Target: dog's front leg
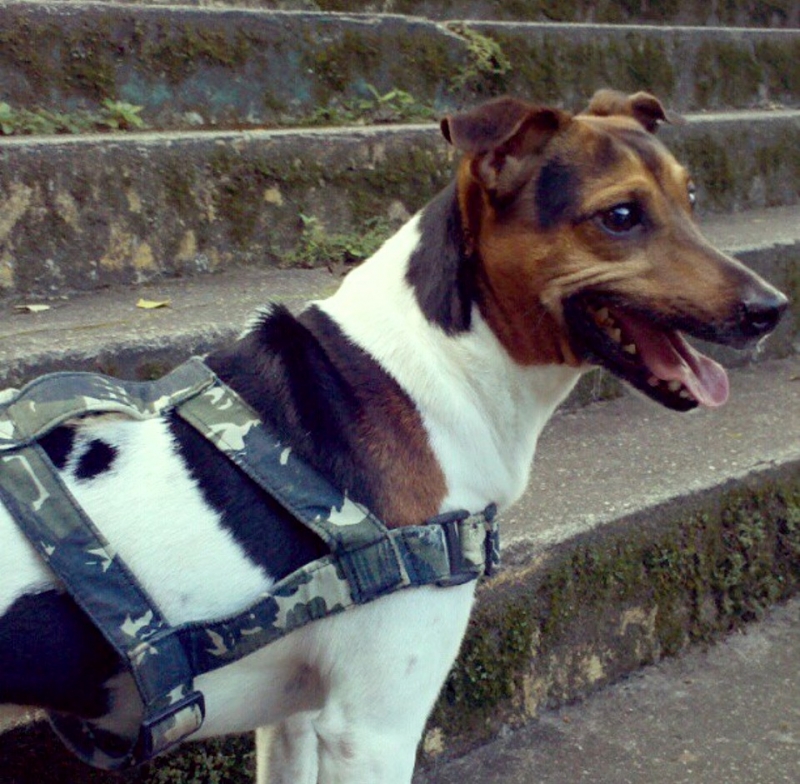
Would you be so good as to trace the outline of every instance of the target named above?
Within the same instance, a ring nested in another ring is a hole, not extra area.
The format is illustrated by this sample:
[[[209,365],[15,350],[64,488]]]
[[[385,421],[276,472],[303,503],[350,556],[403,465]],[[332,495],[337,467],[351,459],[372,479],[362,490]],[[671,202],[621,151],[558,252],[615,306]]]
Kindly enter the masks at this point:
[[[458,650],[467,623],[473,599],[475,583],[445,588],[430,587],[404,590],[307,627],[299,633],[309,635],[302,647],[318,651],[313,663],[326,690],[322,709],[307,715],[310,724],[281,727],[277,736],[273,733],[270,755],[271,775],[258,784],[305,780],[280,777],[272,751],[292,749],[294,754],[312,754],[313,738],[307,730],[311,727],[316,738],[318,774],[315,784],[410,784],[417,747],[428,716]],[[290,770],[305,770],[296,756],[280,760]]]
[[[318,784],[318,739],[312,721],[314,714],[300,713],[278,724],[256,729],[256,784]]]

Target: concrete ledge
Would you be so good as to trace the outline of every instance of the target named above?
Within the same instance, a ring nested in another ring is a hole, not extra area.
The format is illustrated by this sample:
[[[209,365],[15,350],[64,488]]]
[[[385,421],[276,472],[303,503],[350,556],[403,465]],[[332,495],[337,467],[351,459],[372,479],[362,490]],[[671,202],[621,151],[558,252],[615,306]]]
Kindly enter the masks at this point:
[[[546,102],[561,101],[570,106],[578,105],[600,87],[609,86],[628,92],[648,89],[677,111],[717,110],[766,106],[771,102],[795,107],[800,89],[800,81],[791,63],[800,55],[800,39],[794,31],[750,30],[743,28],[665,27],[639,25],[547,24],[475,21],[449,24],[450,28],[468,35],[470,30],[493,41],[509,60],[509,70],[485,81],[497,91],[524,94],[535,84],[537,99]]]
[[[723,6],[710,4],[704,0],[674,0],[668,3],[632,3],[628,0],[570,0],[566,3],[549,0],[529,0],[523,4],[515,0],[383,0],[187,0],[180,4],[204,7],[230,6],[280,10],[317,10],[333,12],[398,13],[437,19],[490,19],[514,21],[622,23],[747,26],[775,28],[800,26],[800,10],[792,0],[772,0],[768,4],[756,0],[729,0]],[[113,0],[118,3],[138,2],[142,4],[174,5],[176,0]]]
[[[800,41],[792,30],[775,30],[477,22],[444,24],[409,16],[268,11],[252,9],[94,3],[77,0],[64,3],[0,2],[0,81],[3,99],[16,108],[41,107],[53,111],[98,110],[104,99],[125,101],[143,107],[141,118],[154,129],[214,126],[233,128],[318,123],[324,117],[342,120],[360,113],[359,101],[375,101],[370,85],[382,96],[398,88],[409,95],[418,112],[444,109],[506,91],[528,94],[535,88],[537,98],[578,108],[596,88],[610,86],[629,91],[649,89],[677,110],[754,107],[777,103],[795,107],[800,101],[800,84],[794,64],[800,59]]]
[[[383,236],[425,203],[452,178],[453,152],[434,125],[289,131],[135,134],[95,137],[9,138],[0,143],[0,293],[21,297],[44,296],[221,270],[236,262],[259,266],[324,264],[340,249],[364,244],[366,235]],[[800,110],[693,116],[688,126],[669,130],[663,137],[690,168],[698,184],[701,214],[796,204],[800,198]]]
[[[204,353],[236,337],[252,313],[269,301],[281,301],[292,307],[330,295],[340,284],[340,276],[325,269],[301,270],[238,267],[211,274],[165,280],[147,285],[112,287],[88,294],[50,297],[48,311],[35,313],[20,312],[8,304],[0,312],[0,387],[18,386],[36,376],[63,369],[94,370],[130,378],[155,378],[192,354]],[[703,227],[711,240],[738,257],[787,293],[795,304],[775,334],[760,349],[743,353],[708,345],[703,347],[729,367],[753,360],[792,354],[799,330],[800,277],[797,272],[800,255],[800,226],[796,207],[710,217]],[[619,384],[598,373],[585,379],[572,399],[573,406],[619,395]],[[137,309],[138,298],[169,302],[168,307],[152,310]]]

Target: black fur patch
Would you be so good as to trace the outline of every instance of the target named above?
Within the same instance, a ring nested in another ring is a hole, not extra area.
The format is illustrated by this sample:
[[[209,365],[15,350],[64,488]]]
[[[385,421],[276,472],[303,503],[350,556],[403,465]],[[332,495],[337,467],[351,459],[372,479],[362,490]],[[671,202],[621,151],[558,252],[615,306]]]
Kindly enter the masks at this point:
[[[475,262],[464,254],[465,238],[457,199],[455,182],[448,187],[425,208],[420,220],[421,239],[409,262],[407,281],[414,291],[420,308],[429,321],[439,326],[450,336],[469,330],[471,323],[471,309],[477,295]]]
[[[229,530],[251,560],[275,579],[280,579],[327,552],[321,541],[305,527],[291,521],[281,506],[248,477],[192,427],[177,417],[171,417],[170,426],[181,455],[207,503],[220,515],[223,526]]]
[[[54,429],[39,439],[39,443],[45,451],[57,469],[62,470],[65,468],[70,455],[74,447],[75,437],[75,431],[73,427],[67,426],[61,426]]]
[[[101,685],[119,670],[119,660],[101,634],[67,595],[52,590],[41,593],[22,596],[0,618],[0,703],[38,706],[53,710],[73,713],[88,719],[104,715],[109,709],[107,690]]]
[[[574,212],[578,200],[579,186],[579,178],[573,167],[556,157],[545,163],[539,174],[535,188],[535,199],[538,222],[541,228],[545,230],[553,228]]]
[[[377,479],[371,475],[369,456],[360,441],[357,424],[365,414],[364,401],[380,400],[383,395],[405,396],[397,383],[365,352],[350,341],[324,312],[311,306],[297,319],[282,306],[278,306],[250,333],[233,346],[207,358],[210,368],[254,407],[269,428],[300,457],[329,479],[335,487],[346,490],[350,497],[379,513]],[[282,508],[197,433],[175,419],[170,423],[181,453],[208,503],[221,515],[222,521],[253,561],[278,580],[303,565],[327,553],[327,547],[315,534],[283,512]]]
[[[100,440],[92,440],[79,458],[75,473],[76,478],[82,480],[90,480],[111,468],[118,453],[116,448]]]

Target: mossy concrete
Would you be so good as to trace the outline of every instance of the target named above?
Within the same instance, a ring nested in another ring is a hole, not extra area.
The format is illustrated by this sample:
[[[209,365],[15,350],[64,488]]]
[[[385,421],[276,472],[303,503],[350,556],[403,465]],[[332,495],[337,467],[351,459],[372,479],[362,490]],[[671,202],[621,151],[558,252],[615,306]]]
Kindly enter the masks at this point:
[[[480,22],[440,23],[410,16],[267,11],[258,9],[143,6],[75,1],[67,3],[6,2],[0,5],[0,97],[16,109],[37,108],[61,112],[98,110],[104,100],[118,100],[142,107],[141,118],[152,129],[270,127],[353,119],[353,107],[398,89],[409,95],[424,115],[475,102],[475,98],[508,91],[577,108],[596,88],[610,86],[631,91],[648,88],[677,110],[754,107],[775,104],[800,105],[800,79],[794,66],[800,56],[800,40],[792,30],[777,30]]]
[[[18,108],[37,106],[64,111],[95,108],[105,99],[123,100],[143,107],[142,118],[151,128],[276,126],[303,122],[320,108],[370,96],[368,84],[383,94],[396,87],[421,98],[431,107],[439,106],[447,91],[447,77],[461,67],[467,55],[461,40],[441,26],[424,20],[390,16],[343,16],[315,13],[276,13],[237,9],[200,9],[75,2],[49,5],[10,2],[0,5],[0,77],[3,99]],[[408,44],[421,47],[429,56],[417,61]]]
[[[575,700],[639,667],[677,653],[693,642],[705,643],[760,616],[769,606],[795,593],[800,583],[800,464],[795,460],[774,471],[765,471],[744,481],[618,520],[612,530],[580,536],[484,586],[458,660],[445,685],[426,737],[427,758],[435,758],[442,748],[455,754],[496,734],[502,728],[525,723],[542,708]]]
[[[338,235],[361,234],[366,222],[382,218],[388,231],[421,206],[450,179],[452,171],[452,152],[433,126],[390,131],[304,132],[164,136],[135,134],[103,139],[67,138],[42,141],[13,140],[0,145],[0,203],[4,213],[0,228],[0,286],[7,295],[36,296],[215,271],[233,264],[280,266],[305,243],[303,216],[314,218],[322,229]]]
[[[626,92],[646,90],[655,94],[674,110],[687,111],[747,108],[777,104],[796,106],[800,97],[797,70],[791,65],[800,55],[800,39],[794,31],[780,31],[657,27],[647,26],[597,26],[589,24],[531,24],[476,21],[449,23],[451,27],[475,31],[492,41],[503,51],[512,65],[500,79],[495,75],[475,87],[488,94],[508,92],[531,96],[540,101],[558,103],[577,110],[596,89],[610,86]]]
[[[368,226],[390,230],[422,206],[450,180],[454,167],[453,152],[434,125],[319,131],[118,135],[94,139],[65,137],[36,140],[12,139],[0,143],[0,293],[8,297],[37,297],[216,271],[234,264],[269,266],[319,261],[319,255],[306,254],[309,219],[321,231],[336,236],[341,247],[353,246]],[[794,111],[704,118],[664,134],[664,138],[691,169],[699,190],[701,215],[800,202],[800,114]]]
[[[485,19],[512,21],[624,23],[774,27],[800,27],[800,9],[793,0],[727,0],[711,3],[706,0],[659,0],[655,2],[643,0],[466,0],[337,0],[227,0],[226,5],[279,10],[316,10],[351,13],[394,13],[415,15],[435,19]],[[187,5],[220,5],[219,0],[184,0]],[[175,0],[144,0],[145,3],[168,4]]]

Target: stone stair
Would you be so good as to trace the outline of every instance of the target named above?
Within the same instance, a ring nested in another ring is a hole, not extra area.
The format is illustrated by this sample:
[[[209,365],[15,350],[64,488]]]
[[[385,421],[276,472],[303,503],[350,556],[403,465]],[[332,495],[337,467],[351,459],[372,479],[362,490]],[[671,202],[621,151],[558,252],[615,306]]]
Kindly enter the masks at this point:
[[[17,385],[41,373],[71,367],[146,379],[234,337],[251,310],[271,298],[294,305],[332,293],[341,276],[449,180],[455,161],[433,120],[441,114],[505,91],[578,110],[596,88],[650,89],[690,122],[663,129],[663,139],[692,170],[699,187],[699,215],[708,237],[780,286],[793,300],[793,310],[765,348],[743,356],[716,351],[732,370],[732,402],[721,411],[683,417],[648,406],[596,373],[545,432],[530,489],[504,520],[506,569],[483,587],[464,647],[425,735],[421,764],[449,757],[535,716],[541,707],[575,700],[630,671],[757,617],[763,608],[795,592],[800,581],[800,316],[800,18],[792,0],[675,0],[665,3],[618,0],[475,0],[471,2],[320,0],[193,4],[0,0],[0,131],[0,182],[0,386]],[[0,784],[55,784],[120,780],[73,764],[39,724],[0,736]],[[150,784],[196,780],[249,781],[250,740],[242,738],[189,747],[121,780]],[[150,311],[135,307],[139,298],[170,304]]]

